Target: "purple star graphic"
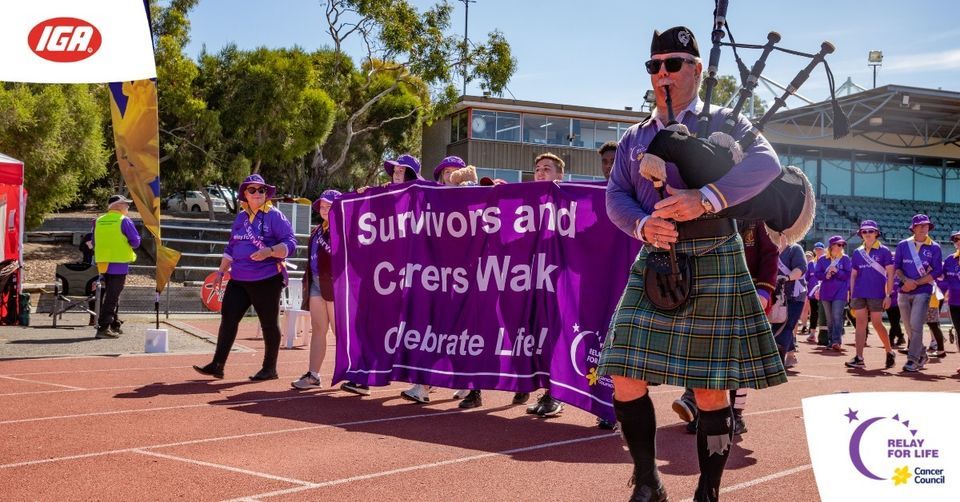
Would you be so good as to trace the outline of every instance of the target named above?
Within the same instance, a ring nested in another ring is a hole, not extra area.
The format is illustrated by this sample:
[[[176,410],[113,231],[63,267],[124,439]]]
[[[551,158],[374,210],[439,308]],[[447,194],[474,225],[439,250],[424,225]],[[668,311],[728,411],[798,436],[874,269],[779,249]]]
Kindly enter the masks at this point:
[[[909,422],[911,421],[907,420],[903,422],[902,422],[904,426],[909,427]]]
[[[851,423],[855,420],[859,420],[857,416],[858,411],[855,411],[850,408],[848,408],[849,412],[843,416],[846,416],[849,420],[848,424],[849,423]]]

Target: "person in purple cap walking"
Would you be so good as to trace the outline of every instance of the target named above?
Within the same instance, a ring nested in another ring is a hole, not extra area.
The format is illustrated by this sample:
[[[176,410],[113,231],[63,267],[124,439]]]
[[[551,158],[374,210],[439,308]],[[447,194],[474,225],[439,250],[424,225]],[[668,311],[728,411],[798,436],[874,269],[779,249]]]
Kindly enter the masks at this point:
[[[850,259],[845,253],[846,242],[842,236],[837,235],[829,238],[829,247],[826,255],[819,259],[816,266],[816,276],[821,281],[820,290],[820,303],[825,313],[828,331],[830,347],[837,352],[842,350],[842,343],[844,316],[844,309],[847,303],[849,292],[849,282],[852,265]]]
[[[947,293],[949,308],[954,330],[960,327],[960,230],[952,234],[950,238],[955,247],[955,252],[951,253],[944,261],[943,270],[943,282]],[[946,355],[945,351],[945,347],[938,347],[944,357]]]
[[[223,379],[226,361],[236,338],[239,323],[251,305],[255,308],[262,329],[265,347],[262,369],[249,378],[256,381],[277,379],[277,361],[281,337],[278,321],[281,292],[286,283],[285,258],[295,255],[297,242],[291,224],[281,212],[273,207],[270,200],[276,193],[276,187],[267,184],[259,174],[252,174],[245,179],[238,190],[242,208],[234,221],[217,275],[216,285],[228,270],[231,274],[222,301],[221,322],[213,361],[204,366],[192,366],[198,373]]]
[[[333,202],[342,195],[339,191],[328,189],[312,204],[312,209],[320,215],[321,220],[311,234],[308,247],[309,265],[304,277],[301,310],[309,310],[312,330],[311,337],[308,370],[300,379],[291,383],[294,388],[303,390],[322,387],[319,372],[325,357],[327,345],[326,338],[328,330],[334,331],[334,298],[332,274],[332,261],[330,239],[330,222],[329,213]]]
[[[850,308],[854,311],[856,321],[855,328],[855,345],[856,355],[844,365],[851,368],[865,368],[863,356],[864,348],[866,343],[868,318],[876,331],[883,345],[885,352],[885,368],[889,369],[895,365],[895,353],[890,343],[887,330],[882,322],[882,314],[890,307],[893,293],[894,272],[892,252],[879,241],[881,233],[875,221],[866,219],[861,224],[858,234],[864,242],[852,255],[851,290]]]
[[[444,185],[451,186],[456,186],[450,179],[450,175],[456,170],[467,167],[465,162],[459,156],[448,156],[441,161],[434,170],[433,175],[434,180]]]
[[[902,319],[908,335],[908,360],[902,370],[906,372],[916,372],[923,369],[928,359],[923,341],[923,328],[933,292],[934,281],[941,275],[943,264],[941,247],[929,237],[929,233],[934,227],[928,216],[923,214],[914,215],[909,228],[913,234],[910,238],[903,240],[897,245],[894,264],[895,272],[901,283],[898,300]]]

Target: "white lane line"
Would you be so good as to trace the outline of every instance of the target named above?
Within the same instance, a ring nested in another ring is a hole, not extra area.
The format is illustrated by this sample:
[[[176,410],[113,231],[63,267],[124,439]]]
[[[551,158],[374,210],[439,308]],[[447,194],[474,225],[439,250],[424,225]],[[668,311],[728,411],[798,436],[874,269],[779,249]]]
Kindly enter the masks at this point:
[[[292,484],[296,484],[305,487],[311,487],[315,485],[314,483],[297,479],[277,476],[266,473],[239,468],[226,465],[170,455],[138,449],[134,449],[132,452],[155,457],[176,461],[183,462],[195,465],[214,468],[242,474],[249,475]]]
[[[127,453],[139,449],[147,450],[151,449],[168,448],[222,441],[258,437],[288,433],[380,423],[442,416],[478,412],[474,410],[465,411],[458,409],[454,411],[438,412],[402,416],[346,422],[335,424],[325,424],[233,435],[212,437],[200,439],[111,450],[28,461],[4,464],[0,464],[0,469],[12,468],[95,457],[121,453]]]
[[[4,375],[0,375],[0,378],[17,381],[29,383],[39,384],[52,386],[59,387],[75,391],[80,390],[86,390],[86,389],[79,387],[65,385],[46,382],[35,380],[28,379],[18,378],[12,376]]]
[[[603,439],[618,437],[620,433],[607,433],[567,440],[544,443],[535,445],[463,457],[430,463],[422,464],[362,475],[316,483],[312,486],[304,486],[253,495],[231,500],[230,502],[258,500],[262,498],[289,494],[312,489],[322,488],[398,474],[473,461],[494,457],[511,455],[530,451]]]
[[[143,412],[162,411],[208,407],[228,407],[265,402],[291,400],[301,399],[326,395],[330,394],[329,389],[325,392],[320,392],[296,396],[289,396],[229,402],[215,403],[206,403],[161,407],[123,410],[108,411],[66,415],[42,417],[29,418],[0,421],[0,425],[35,422],[52,420],[91,417],[96,416],[126,414]],[[372,390],[370,394],[391,393],[397,392],[397,389],[381,389],[377,390]],[[347,399],[352,396],[346,396]]]
[[[720,489],[720,494],[725,494],[743,489],[748,488],[784,477],[808,470],[812,468],[812,464],[807,464],[800,466],[775,473],[759,478]],[[681,501],[684,502],[693,502],[692,498]]]

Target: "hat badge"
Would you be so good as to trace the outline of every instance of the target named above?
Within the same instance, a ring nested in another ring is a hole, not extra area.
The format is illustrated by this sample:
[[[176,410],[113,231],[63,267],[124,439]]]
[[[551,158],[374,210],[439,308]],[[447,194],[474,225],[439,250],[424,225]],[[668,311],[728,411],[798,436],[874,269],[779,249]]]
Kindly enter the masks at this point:
[[[677,39],[682,45],[686,47],[690,43],[691,35],[687,30],[682,30],[677,33]]]

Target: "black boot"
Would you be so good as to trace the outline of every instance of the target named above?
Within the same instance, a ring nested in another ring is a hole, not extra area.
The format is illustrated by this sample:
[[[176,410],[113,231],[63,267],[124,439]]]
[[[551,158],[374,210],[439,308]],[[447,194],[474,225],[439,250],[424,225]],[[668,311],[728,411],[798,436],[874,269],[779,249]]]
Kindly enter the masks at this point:
[[[656,464],[656,419],[653,404],[648,393],[641,398],[625,402],[614,400],[614,406],[617,418],[621,425],[621,431],[634,462],[634,468],[631,483],[634,487],[630,502],[667,501],[666,493],[660,479]]]
[[[718,500],[721,480],[726,461],[728,457],[732,443],[732,414],[730,406],[720,410],[710,411],[700,410],[700,421],[697,434],[698,457],[701,474],[694,497],[694,502],[713,502]]]
[[[194,365],[193,368],[199,373],[210,376],[220,379],[224,379],[224,365],[212,362],[202,367]]]

